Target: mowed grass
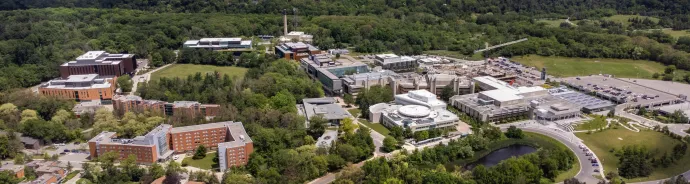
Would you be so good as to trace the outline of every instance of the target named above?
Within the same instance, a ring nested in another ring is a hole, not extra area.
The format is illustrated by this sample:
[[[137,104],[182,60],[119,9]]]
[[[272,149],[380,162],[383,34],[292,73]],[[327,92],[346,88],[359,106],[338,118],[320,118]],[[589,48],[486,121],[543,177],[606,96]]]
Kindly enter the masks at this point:
[[[539,68],[546,67],[548,74],[558,77],[565,77],[582,76],[594,74],[612,74],[617,77],[622,78],[642,78],[651,79],[654,73],[663,73],[665,66],[657,62],[642,60],[619,59],[597,58],[581,58],[561,57],[553,56],[549,57],[534,55],[529,55],[527,56],[521,56],[510,58],[513,60],[522,64]]]
[[[184,158],[183,163],[186,162],[189,164],[188,166],[194,167],[207,170],[208,170],[218,166],[217,165],[213,160],[216,156],[216,153],[207,153],[205,157],[201,159],[195,160],[190,156]]]
[[[671,153],[675,145],[682,142],[661,133],[646,129],[639,132],[635,132],[622,128],[616,129],[608,129],[601,132],[595,132],[590,134],[584,133],[575,133],[596,155],[600,160],[604,167],[605,172],[617,170],[618,163],[618,159],[613,152],[609,152],[613,148],[619,151],[623,146],[636,145],[645,146],[653,155],[653,157],[658,158],[666,152]],[[667,178],[680,174],[690,169],[690,156],[686,155],[675,163],[667,168],[660,167],[655,169],[649,177],[640,178],[626,179],[626,182],[638,182],[655,180]]]
[[[566,19],[540,19],[542,20],[538,20],[537,22],[541,22],[546,23],[548,27],[560,27],[560,24],[566,21],[564,20]]]
[[[657,23],[658,23],[659,19],[654,17],[643,16],[637,15],[612,15],[614,16],[602,18],[606,20],[609,20],[621,23],[626,27],[630,25],[632,23],[628,22],[629,19],[635,17],[639,18],[643,20],[646,18],[650,18],[653,21]]]
[[[199,72],[203,75],[217,71],[222,75],[227,74],[232,78],[236,76],[240,78],[244,77],[244,76],[248,69],[247,68],[228,66],[201,65],[188,64],[173,64],[173,65],[160,70],[153,73],[150,80],[157,80],[162,77],[172,78],[179,77],[185,79],[188,75],[192,75]]]
[[[367,127],[385,136],[390,136],[390,130],[386,128],[386,127],[379,123],[372,123],[365,119],[361,119],[361,117],[358,121],[363,124]]]
[[[683,36],[690,36],[690,30],[676,30],[668,29],[664,29],[661,31],[672,36],[676,38]]]
[[[575,130],[594,130],[606,127],[607,124],[606,117],[602,116],[598,116],[593,119],[587,122],[575,126]]]

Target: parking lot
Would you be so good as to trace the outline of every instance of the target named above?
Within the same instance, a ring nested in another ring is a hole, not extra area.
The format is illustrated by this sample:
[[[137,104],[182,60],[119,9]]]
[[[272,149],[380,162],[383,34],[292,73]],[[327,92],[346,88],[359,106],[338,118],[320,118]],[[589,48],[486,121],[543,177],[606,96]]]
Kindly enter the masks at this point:
[[[678,96],[667,93],[658,89],[647,87],[631,82],[599,75],[594,75],[590,76],[565,78],[563,82],[572,87],[588,93],[592,93],[601,98],[609,100],[617,103],[635,107],[639,106],[650,107],[673,104],[678,102],[679,100]]]

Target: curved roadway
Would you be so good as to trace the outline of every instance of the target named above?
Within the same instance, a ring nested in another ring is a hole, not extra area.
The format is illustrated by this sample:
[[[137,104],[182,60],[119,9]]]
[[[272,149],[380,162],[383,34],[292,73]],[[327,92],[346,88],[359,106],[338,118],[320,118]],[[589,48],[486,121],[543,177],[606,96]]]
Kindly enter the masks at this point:
[[[514,125],[523,130],[524,131],[536,133],[544,135],[552,138],[562,143],[568,147],[575,154],[580,165],[580,169],[575,178],[583,182],[590,183],[597,183],[601,180],[593,176],[595,175],[603,176],[603,168],[601,165],[597,166],[593,166],[589,160],[590,156],[586,156],[584,151],[578,146],[582,145],[585,146],[580,139],[576,137],[573,133],[564,131],[560,129],[551,127],[544,126],[540,124],[536,123],[528,123],[520,125],[512,124],[500,125],[499,127],[503,130],[507,129],[510,125]],[[599,160],[593,152],[591,156]],[[594,169],[599,169],[599,172],[595,172]],[[532,124],[537,126],[529,126]]]

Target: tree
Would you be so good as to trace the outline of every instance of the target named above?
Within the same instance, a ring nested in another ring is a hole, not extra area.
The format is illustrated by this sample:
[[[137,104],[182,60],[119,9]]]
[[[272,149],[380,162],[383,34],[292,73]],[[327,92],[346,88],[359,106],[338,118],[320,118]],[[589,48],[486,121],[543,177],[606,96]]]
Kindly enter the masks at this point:
[[[345,94],[343,97],[344,102],[346,103],[347,107],[351,107],[352,104],[356,102],[355,101],[352,95],[350,94]],[[356,116],[358,115],[353,115]]]
[[[510,126],[505,134],[507,138],[521,139],[525,137],[523,131],[515,126]]]
[[[615,117],[615,109],[611,109],[607,114],[608,119],[609,118],[611,118]]]
[[[417,131],[419,132],[415,132],[414,135],[415,141],[420,141],[425,140],[429,138],[429,132],[427,131]]]
[[[66,121],[72,117],[72,114],[69,112],[63,109],[60,109],[55,113],[51,119],[53,122],[62,124],[66,122]]]
[[[162,55],[158,52],[156,52],[151,55],[151,65],[155,67],[158,67],[163,65],[164,64]]]
[[[640,107],[640,108],[637,113],[637,115],[644,116],[647,114],[647,111],[645,107]]]
[[[652,76],[652,78],[657,79],[662,75],[658,73],[654,73]]]
[[[670,65],[666,67],[664,71],[665,74],[669,74],[669,75],[674,73],[675,69],[676,71],[676,66],[674,65]]]
[[[203,159],[206,155],[207,150],[203,145],[199,145],[195,151],[195,153],[193,157],[193,159]]]
[[[309,121],[309,127],[308,132],[312,137],[317,138],[315,137],[320,137],[325,131],[326,125],[327,127],[328,120],[323,117],[324,116],[318,115],[317,116],[313,116]]]
[[[35,120],[39,119],[38,116],[38,112],[34,110],[28,109],[26,109],[21,112],[21,119],[20,123],[23,123],[30,120]]]
[[[15,177],[14,173],[11,171],[0,171],[0,183],[9,184],[16,184],[20,182],[20,180],[19,179]]]
[[[649,155],[650,153],[644,147],[638,146],[624,146],[622,149],[622,153],[619,159],[619,171],[620,176],[627,178],[631,178],[648,176],[653,171],[651,160],[650,162]]]
[[[386,136],[383,141],[383,146],[382,148],[384,152],[391,152],[397,149],[397,142],[394,138],[387,136]]]
[[[455,95],[455,93],[452,87],[452,85],[446,85],[443,89],[441,95],[441,99],[445,101],[449,101],[451,97]]]
[[[122,91],[123,92],[131,92],[133,85],[133,83],[129,75],[123,75],[117,78],[117,85]]]
[[[347,134],[354,134],[355,130],[360,126],[358,124],[354,123],[352,119],[350,118],[346,118],[342,120],[341,121],[340,129],[343,130],[341,131]]]

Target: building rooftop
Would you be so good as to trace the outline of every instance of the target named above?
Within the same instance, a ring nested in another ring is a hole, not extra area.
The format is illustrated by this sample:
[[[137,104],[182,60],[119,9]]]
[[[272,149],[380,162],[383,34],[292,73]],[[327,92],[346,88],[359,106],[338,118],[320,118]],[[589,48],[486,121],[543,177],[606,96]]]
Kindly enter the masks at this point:
[[[224,124],[228,129],[230,136],[230,140],[227,142],[219,143],[218,146],[219,148],[224,147],[222,148],[234,147],[243,146],[248,143],[252,143],[253,142],[246,132],[244,127],[242,123],[240,122],[236,122],[229,121],[225,122],[219,122]]]
[[[189,108],[191,107],[200,105],[200,103],[195,101],[174,101],[173,103],[173,107],[176,108]]]
[[[396,105],[384,103],[380,103],[374,105],[369,108],[372,113],[382,113],[382,115],[387,116],[398,126],[416,126],[421,125],[442,123],[453,122],[460,120],[455,114],[445,109],[432,109],[428,107],[419,105]]]
[[[331,97],[326,97],[324,98],[315,98],[303,99],[303,104],[297,108],[303,111],[303,115],[308,119],[312,117],[317,115],[321,115],[325,118],[329,120],[342,119],[352,117],[352,115],[344,109],[338,104],[336,99]]]
[[[64,89],[81,89],[102,88],[110,88],[113,84],[108,81],[113,77],[102,77],[97,74],[88,74],[86,75],[71,75],[66,79],[55,79],[41,85],[41,88]]]
[[[220,128],[224,127],[229,123],[233,123],[231,122],[215,122],[217,123],[212,123],[196,125],[180,127],[176,127],[172,128],[171,133],[177,133],[193,131],[201,130],[206,129],[216,128]]]
[[[477,77],[473,78],[473,80],[486,84],[496,89],[514,89],[516,88],[512,86],[506,82],[500,80],[490,76],[479,76],[481,77]]]
[[[517,100],[522,99],[522,96],[517,95],[514,90],[504,89],[498,89],[496,90],[485,91],[479,92],[482,94],[494,100],[502,102]]]
[[[395,99],[396,103],[404,105],[421,105],[426,106],[433,109],[444,108],[446,107],[446,103],[441,100],[437,99],[436,95],[426,90],[414,90],[404,94],[395,95]]]
[[[134,54],[111,54],[104,51],[89,51],[82,55],[77,57],[74,61],[65,62],[62,66],[71,66],[92,65],[102,65],[119,64],[121,60],[134,57]]]
[[[15,173],[20,171],[24,169],[24,166],[22,165],[16,165],[12,163],[7,162],[7,163],[2,164],[1,168],[0,166],[0,171],[11,171]]]

